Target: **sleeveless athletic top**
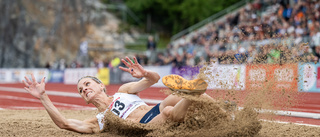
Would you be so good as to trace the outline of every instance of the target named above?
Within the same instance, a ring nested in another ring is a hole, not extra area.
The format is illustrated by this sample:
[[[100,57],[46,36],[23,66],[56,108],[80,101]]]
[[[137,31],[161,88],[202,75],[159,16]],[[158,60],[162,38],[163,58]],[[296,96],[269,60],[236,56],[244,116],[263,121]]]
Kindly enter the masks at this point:
[[[126,119],[132,111],[133,111],[137,108],[142,105],[148,105],[136,95],[132,94],[122,93],[115,93],[113,96],[113,101],[105,111],[98,114],[97,113],[96,119],[97,117],[100,129],[101,131],[104,125],[104,119],[105,113],[109,110],[116,115],[123,119]]]

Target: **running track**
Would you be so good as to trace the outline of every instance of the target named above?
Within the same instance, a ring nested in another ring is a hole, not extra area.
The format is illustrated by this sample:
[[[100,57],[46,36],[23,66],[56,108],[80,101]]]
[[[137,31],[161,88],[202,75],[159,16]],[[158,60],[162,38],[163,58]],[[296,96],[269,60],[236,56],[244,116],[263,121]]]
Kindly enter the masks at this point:
[[[44,109],[40,101],[32,96],[23,89],[24,86],[21,82],[16,84],[0,84],[0,110],[11,109]],[[58,109],[86,110],[91,109],[96,109],[92,104],[87,105],[77,92],[76,85],[66,85],[59,83],[46,83],[46,92],[51,100]],[[314,118],[306,118],[298,116],[277,116],[276,119],[283,122],[290,122],[302,124],[312,125],[316,125],[320,126],[320,93],[305,93],[301,98],[301,104],[290,109],[290,112],[299,114],[301,113],[309,115]],[[162,88],[151,87],[140,93],[140,97],[150,105],[156,104],[162,101],[167,95],[161,92]],[[107,85],[107,94],[112,95],[116,92],[120,85]]]

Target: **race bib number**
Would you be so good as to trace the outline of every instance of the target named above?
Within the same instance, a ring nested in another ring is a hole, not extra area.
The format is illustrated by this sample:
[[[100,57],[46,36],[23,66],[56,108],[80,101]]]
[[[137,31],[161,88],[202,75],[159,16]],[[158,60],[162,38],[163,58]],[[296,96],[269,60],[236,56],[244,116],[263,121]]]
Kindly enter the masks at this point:
[[[112,112],[118,116],[119,116],[121,111],[125,108],[125,104],[121,102],[118,100],[114,103],[114,106],[112,110]]]

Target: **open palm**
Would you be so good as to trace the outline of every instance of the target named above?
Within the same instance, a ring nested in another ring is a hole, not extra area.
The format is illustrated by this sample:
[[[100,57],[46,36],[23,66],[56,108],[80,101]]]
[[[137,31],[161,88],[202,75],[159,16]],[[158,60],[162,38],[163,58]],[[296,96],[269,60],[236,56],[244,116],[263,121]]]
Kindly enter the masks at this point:
[[[37,82],[33,74],[31,74],[32,80],[31,82],[29,78],[25,76],[25,80],[22,81],[25,85],[24,89],[27,91],[33,96],[39,99],[40,99],[41,95],[43,95],[45,92],[45,78],[43,77],[40,83]]]
[[[133,57],[134,61],[134,63],[129,59],[131,58],[126,57],[126,60],[122,59],[120,60],[129,68],[125,68],[120,66],[119,68],[124,71],[128,72],[134,77],[139,78],[144,77],[144,76],[146,72],[146,70],[144,70],[144,69],[138,62],[136,58],[137,57]]]

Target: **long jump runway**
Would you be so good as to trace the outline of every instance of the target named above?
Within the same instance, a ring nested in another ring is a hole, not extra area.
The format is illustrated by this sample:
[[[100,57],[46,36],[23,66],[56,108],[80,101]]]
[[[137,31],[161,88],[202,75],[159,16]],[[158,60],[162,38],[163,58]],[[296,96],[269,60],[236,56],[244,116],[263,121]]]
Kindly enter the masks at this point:
[[[311,93],[303,95],[304,100],[303,104],[291,109],[289,112],[285,112],[279,111],[279,116],[276,117],[276,120],[280,122],[290,122],[305,125],[320,126],[320,93]],[[4,111],[7,109],[14,109],[12,110],[21,109],[44,109],[40,101],[28,93],[23,89],[24,86],[21,82],[16,84],[0,84],[0,111]],[[95,109],[94,105],[84,103],[85,102],[78,93],[75,85],[66,85],[58,83],[46,83],[46,92],[53,103],[58,109],[75,110],[82,110]],[[162,101],[167,95],[161,92],[162,88],[151,87],[140,93],[140,96],[147,104],[152,105],[156,104]],[[107,85],[107,94],[111,95],[115,93],[120,86],[121,85]],[[290,113],[290,115],[280,114],[282,113]],[[308,118],[304,117],[307,116]]]

